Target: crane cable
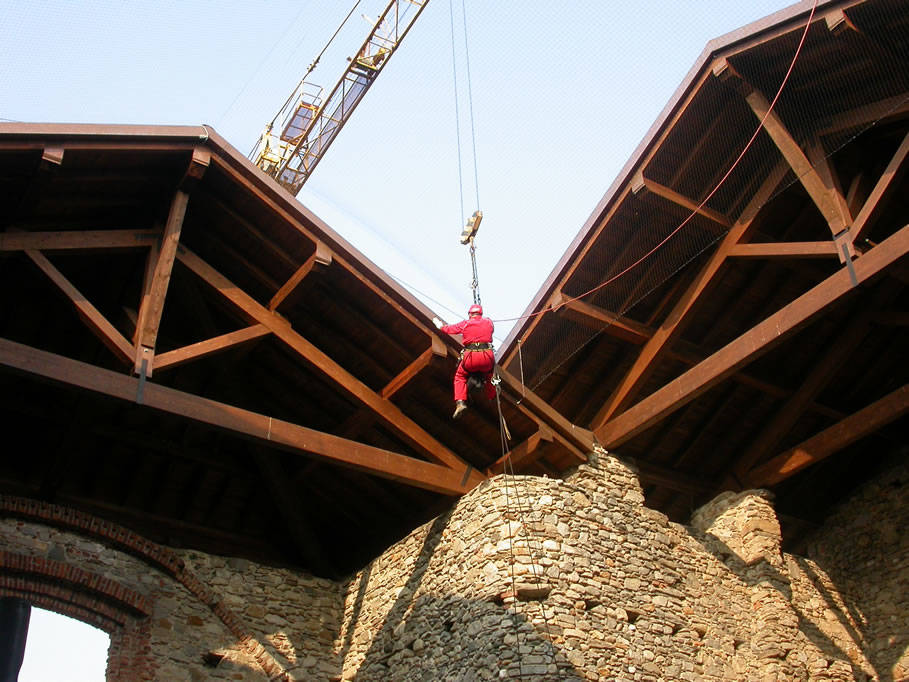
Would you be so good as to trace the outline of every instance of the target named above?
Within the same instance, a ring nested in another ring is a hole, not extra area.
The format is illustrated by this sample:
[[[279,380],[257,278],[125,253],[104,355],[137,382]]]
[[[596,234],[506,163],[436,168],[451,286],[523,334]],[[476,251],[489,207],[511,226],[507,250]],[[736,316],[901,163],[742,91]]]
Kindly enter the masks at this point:
[[[464,182],[462,166],[462,149],[460,129],[460,113],[459,109],[460,99],[458,93],[458,75],[455,42],[455,28],[453,0],[449,0],[449,5],[452,57],[456,139],[458,158],[458,170],[459,200],[461,224],[465,225],[464,206]],[[471,82],[469,52],[469,40],[467,28],[466,7],[464,0],[461,1],[461,12],[464,40],[464,48],[470,132],[474,175],[474,185],[476,205],[480,207],[479,194],[478,165],[476,147],[476,126],[474,118]],[[469,243],[472,271],[471,287],[474,304],[480,305],[481,301],[476,260],[476,250],[474,240],[472,236],[465,243]],[[482,216],[481,212],[477,209],[472,220],[477,221],[477,216]]]

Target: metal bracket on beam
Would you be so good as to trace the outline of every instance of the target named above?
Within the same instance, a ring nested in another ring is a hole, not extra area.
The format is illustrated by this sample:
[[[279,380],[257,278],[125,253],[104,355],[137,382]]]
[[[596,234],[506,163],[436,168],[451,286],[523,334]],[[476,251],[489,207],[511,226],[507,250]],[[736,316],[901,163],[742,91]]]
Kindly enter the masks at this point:
[[[143,358],[141,363],[141,367],[139,371],[139,379],[137,388],[136,403],[140,405],[143,403],[143,396],[147,373],[148,363],[147,359]]]

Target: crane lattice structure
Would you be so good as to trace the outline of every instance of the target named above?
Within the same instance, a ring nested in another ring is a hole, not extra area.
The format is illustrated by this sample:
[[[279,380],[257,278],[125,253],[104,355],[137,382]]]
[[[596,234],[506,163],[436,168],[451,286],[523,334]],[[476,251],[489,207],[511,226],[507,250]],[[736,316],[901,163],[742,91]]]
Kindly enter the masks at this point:
[[[298,193],[341,129],[422,11],[430,0],[391,0],[377,21],[363,44],[327,97],[322,98],[322,89],[303,79],[271,123],[267,125],[250,157],[261,169],[274,178],[294,195]],[[283,122],[280,132],[274,133],[274,122],[281,118]]]

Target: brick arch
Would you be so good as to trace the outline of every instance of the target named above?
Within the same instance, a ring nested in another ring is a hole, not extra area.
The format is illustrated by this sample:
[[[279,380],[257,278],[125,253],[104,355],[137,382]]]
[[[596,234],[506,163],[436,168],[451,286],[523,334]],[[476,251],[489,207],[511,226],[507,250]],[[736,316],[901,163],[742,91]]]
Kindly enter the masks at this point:
[[[147,616],[151,614],[152,604],[147,598],[112,580],[52,559],[14,554],[0,551],[0,594],[23,597],[36,605],[38,597],[55,611],[101,628],[111,635],[111,652],[108,667],[108,680],[119,680],[122,671],[123,679],[142,679],[151,664],[143,654],[148,647],[149,627]],[[24,519],[96,539],[106,546],[122,551],[165,573],[182,585],[217,616],[249,656],[259,664],[270,680],[290,682],[290,675],[253,635],[240,618],[219,596],[202,582],[176,553],[120,525],[71,508],[23,497],[0,495],[0,515]]]
[[[114,630],[125,625],[132,618],[151,615],[152,605],[149,599],[112,579],[59,561],[0,550],[0,596],[11,596],[24,598],[34,605],[66,615],[88,623],[110,634]]]

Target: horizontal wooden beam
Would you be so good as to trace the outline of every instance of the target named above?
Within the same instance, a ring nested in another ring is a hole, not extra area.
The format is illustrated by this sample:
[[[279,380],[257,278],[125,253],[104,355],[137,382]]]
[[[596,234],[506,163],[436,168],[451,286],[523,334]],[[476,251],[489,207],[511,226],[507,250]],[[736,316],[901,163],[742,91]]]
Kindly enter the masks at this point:
[[[854,261],[852,271],[846,268],[841,269],[700,363],[605,424],[594,432],[606,448],[615,448],[687,404],[732,374],[769,351],[793,333],[804,327],[827,308],[853,291],[857,285],[867,281],[898,261],[909,252],[909,224]]]
[[[750,471],[746,479],[748,487],[760,487],[774,485],[792,476],[805,468],[826,458],[899,418],[909,411],[909,385],[905,385],[803,442]]]
[[[439,465],[317,431],[262,414],[148,382],[4,339],[0,339],[0,365],[22,372],[133,403],[141,395],[141,404],[150,408],[223,429],[236,436],[250,438],[260,443],[295,453],[318,456],[339,465],[352,468],[405,484],[448,495],[464,494],[486,477],[466,467],[459,471]]]
[[[728,254],[730,258],[755,259],[820,258],[839,257],[839,252],[836,243],[832,241],[822,242],[800,242],[756,243],[738,244],[732,247]]]
[[[161,238],[161,231],[143,229],[119,229],[111,230],[59,231],[29,232],[0,232],[0,251],[40,250],[45,251],[68,250],[147,248]]]
[[[248,327],[160,354],[155,358],[155,370],[160,371],[177,367],[188,362],[200,359],[226,351],[236,346],[262,337],[272,333],[268,328],[260,324],[256,324]]]

